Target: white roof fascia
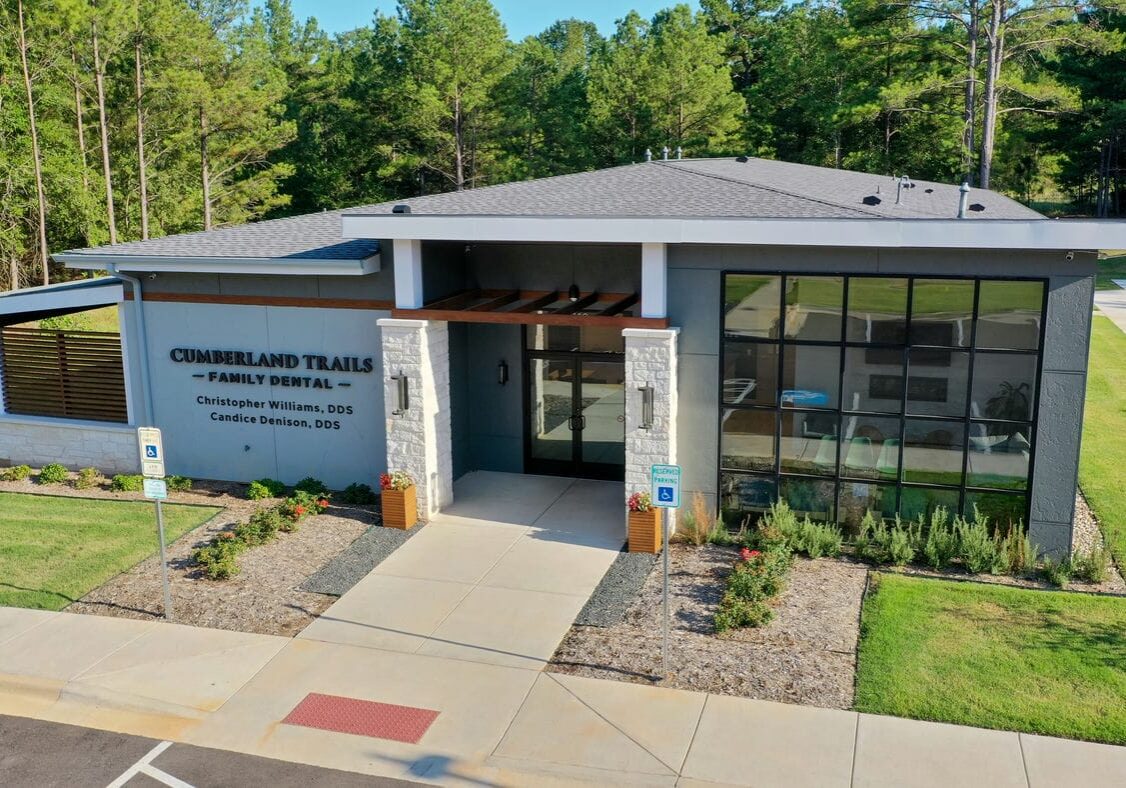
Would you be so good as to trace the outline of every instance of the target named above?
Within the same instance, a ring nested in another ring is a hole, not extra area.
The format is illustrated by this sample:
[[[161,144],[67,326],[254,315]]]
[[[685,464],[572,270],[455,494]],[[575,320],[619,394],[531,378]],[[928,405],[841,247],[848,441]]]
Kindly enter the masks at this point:
[[[72,269],[105,270],[114,263],[120,271],[148,272],[163,272],[337,276],[363,275],[381,271],[381,262],[379,253],[360,260],[296,258],[198,257],[147,255],[127,255],[107,253],[63,252],[51,256]]]
[[[102,285],[66,288],[51,286],[35,288],[24,291],[15,291],[0,297],[0,315],[16,314],[76,308],[105,306],[122,302],[124,298],[122,285],[119,281]]]
[[[1126,248],[1126,221],[1093,220],[879,219],[829,219],[795,218],[767,219],[720,218],[570,217],[350,214],[342,216],[343,238],[543,242],[714,244],[848,247],[1089,250]]]

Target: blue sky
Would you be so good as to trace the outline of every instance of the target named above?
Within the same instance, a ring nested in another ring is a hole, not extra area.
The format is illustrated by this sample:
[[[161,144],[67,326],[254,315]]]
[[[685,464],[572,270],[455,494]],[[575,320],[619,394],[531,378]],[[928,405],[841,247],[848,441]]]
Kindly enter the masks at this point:
[[[677,0],[569,0],[565,2],[543,2],[539,0],[492,0],[502,17],[510,37],[515,40],[539,33],[557,19],[573,17],[595,22],[604,35],[614,31],[614,21],[633,9],[649,18],[658,10],[676,4]],[[295,13],[302,20],[310,16],[316,17],[321,27],[332,33],[341,32],[368,24],[377,8],[385,14],[393,14],[396,7],[396,0],[291,0]],[[696,0],[689,0],[694,9],[699,6]]]

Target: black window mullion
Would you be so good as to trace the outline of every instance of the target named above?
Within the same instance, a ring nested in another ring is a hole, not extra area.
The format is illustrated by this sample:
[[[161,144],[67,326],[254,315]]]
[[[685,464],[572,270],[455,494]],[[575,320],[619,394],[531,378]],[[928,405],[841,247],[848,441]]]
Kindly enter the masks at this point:
[[[842,458],[844,432],[844,420],[843,416],[844,402],[843,380],[845,372],[848,319],[850,308],[850,286],[851,276],[842,276],[843,283],[839,356],[839,368],[837,398],[838,403],[837,408],[836,462],[834,472],[834,497],[833,522],[838,524],[840,520],[841,480]]]
[[[906,412],[909,381],[908,382],[913,319],[913,301],[915,277],[909,277],[905,318],[906,322],[905,341],[902,353],[902,372],[903,390],[901,396],[901,407],[899,415],[900,422],[898,467],[895,482],[895,511],[899,512],[901,507],[906,447]]]
[[[969,348],[969,367],[967,377],[966,403],[963,430],[963,452],[962,477],[960,486],[959,505],[960,513],[965,517],[966,489],[968,478],[968,467],[970,436],[970,424],[973,400],[972,396],[974,372],[976,363],[976,336],[978,324],[978,312],[980,300],[981,280],[975,279],[973,307]]]
[[[779,315],[776,389],[775,394],[775,437],[774,445],[775,453],[775,486],[777,498],[781,500],[781,418],[783,407],[781,397],[784,385],[783,375],[786,346],[786,325],[785,296],[788,276],[782,274],[779,278],[780,289],[779,298]]]

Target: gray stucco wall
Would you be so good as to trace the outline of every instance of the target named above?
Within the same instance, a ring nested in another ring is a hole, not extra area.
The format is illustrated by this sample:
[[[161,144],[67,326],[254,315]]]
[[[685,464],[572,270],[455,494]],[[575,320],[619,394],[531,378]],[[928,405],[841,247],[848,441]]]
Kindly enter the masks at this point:
[[[144,303],[156,425],[164,432],[168,472],[198,477],[242,481],[271,476],[290,483],[311,475],[337,489],[356,481],[374,485],[386,465],[381,340],[377,320],[390,314],[383,310],[168,302],[153,299]],[[387,300],[394,296],[389,260],[380,273],[356,277],[252,276],[160,274],[154,279],[142,278],[146,294],[167,293]],[[187,348],[297,354],[300,366],[290,369],[221,364],[194,364],[172,361],[172,348]],[[126,352],[135,423],[146,423],[134,302],[127,302],[123,311],[129,331]],[[305,355],[371,360],[371,370],[309,368]],[[310,378],[310,387],[282,386],[272,376]],[[207,378],[211,372],[253,375],[230,383]],[[200,397],[248,404],[211,404],[199,401]],[[321,410],[295,410],[286,405],[271,407],[271,401]],[[246,421],[224,420],[228,417],[244,416]],[[313,388],[315,379],[325,388]]]
[[[916,274],[1047,278],[1049,291],[1030,522],[1033,539],[1045,550],[1058,552],[1070,546],[1087,364],[1095,255],[1079,253],[1069,262],[1062,252],[846,249],[673,245],[668,250],[669,323],[680,328],[678,452],[687,492],[700,491],[715,505],[718,475],[718,392],[722,271]]]

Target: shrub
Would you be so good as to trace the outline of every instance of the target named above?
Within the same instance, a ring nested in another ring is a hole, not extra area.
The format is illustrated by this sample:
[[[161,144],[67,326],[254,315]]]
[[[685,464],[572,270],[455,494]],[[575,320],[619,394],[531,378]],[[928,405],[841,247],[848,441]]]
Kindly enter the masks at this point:
[[[378,503],[379,499],[377,494],[369,485],[360,483],[354,483],[349,485],[339,495],[339,500],[345,504],[356,505],[370,505]]]
[[[95,487],[101,482],[103,478],[98,470],[92,467],[80,469],[74,481],[74,487],[78,489],[87,489]]]
[[[20,481],[28,479],[31,473],[31,468],[27,465],[16,465],[3,470],[2,477],[3,481]]]
[[[111,482],[111,489],[115,491],[126,492],[139,492],[143,490],[143,476],[139,475],[118,474],[112,477]]]
[[[1108,552],[1103,546],[1096,546],[1086,553],[1077,553],[1072,559],[1072,565],[1075,576],[1087,582],[1094,583],[1103,583],[1109,575],[1109,565],[1110,561]]]
[[[238,525],[234,530],[235,537],[248,546],[252,546],[267,543],[275,537],[278,531],[283,529],[286,521],[276,506],[256,512],[249,518],[248,522]]]
[[[895,566],[903,566],[913,561],[916,554],[916,546],[919,541],[919,535],[912,522],[904,523],[897,514],[893,527],[884,530],[887,535],[887,541],[883,548],[883,552],[886,557],[887,562]]]
[[[677,533],[684,541],[698,547],[708,543],[711,533],[716,530],[717,519],[708,506],[707,502],[702,493],[697,492],[693,494],[689,511],[683,511],[678,514]]]
[[[237,561],[237,556],[247,547],[233,532],[223,532],[211,540],[207,546],[196,549],[192,556],[193,562],[201,567],[208,578],[214,580],[224,580],[237,575],[240,570]]]
[[[279,497],[284,494],[286,488],[284,484],[280,481],[268,478],[264,478],[252,482],[248,487],[246,497],[251,500],[258,500],[268,498]]]
[[[175,491],[184,492],[192,490],[193,480],[183,476],[173,475],[165,478],[168,491]]]
[[[1065,588],[1074,571],[1074,566],[1070,557],[1057,561],[1050,557],[1046,557],[1043,562],[1041,571],[1045,579],[1050,583],[1060,588]]]
[[[69,473],[65,466],[57,463],[51,463],[42,467],[38,473],[37,480],[38,484],[56,484],[65,482],[68,479]]]
[[[815,523],[807,515],[788,536],[787,540],[790,548],[795,552],[803,554],[813,559],[825,556],[836,556],[840,554],[843,541],[843,534],[835,525]]]
[[[922,552],[928,565],[935,570],[941,569],[951,564],[958,554],[958,535],[950,525],[948,510],[942,506],[938,506],[932,511]]]
[[[734,628],[763,626],[773,620],[773,612],[770,607],[760,601],[749,601],[741,599],[727,591],[723,597],[715,615],[714,622],[715,632],[721,633]]]
[[[1020,574],[1029,570],[1035,566],[1038,551],[1031,541],[1021,524],[1011,524],[1004,536],[995,537],[997,554],[992,570],[993,574]]]
[[[307,516],[323,512],[329,506],[329,501],[326,495],[317,495],[301,490],[295,489],[293,494],[289,497],[277,508],[282,518],[281,531],[292,532],[297,530],[298,523]]]
[[[989,532],[987,517],[983,516],[975,505],[973,519],[956,518],[955,525],[959,541],[959,555],[969,573],[978,574],[992,570],[997,560],[998,545]]]
[[[722,546],[729,546],[742,543],[743,537],[746,531],[747,522],[749,518],[745,519],[736,533],[732,533],[727,527],[722,512],[716,518],[714,526],[708,535],[707,541],[711,544]]]
[[[312,477],[306,477],[298,482],[294,487],[295,491],[308,493],[314,496],[320,496],[327,495],[329,491],[328,487],[324,483],[317,479]]]

